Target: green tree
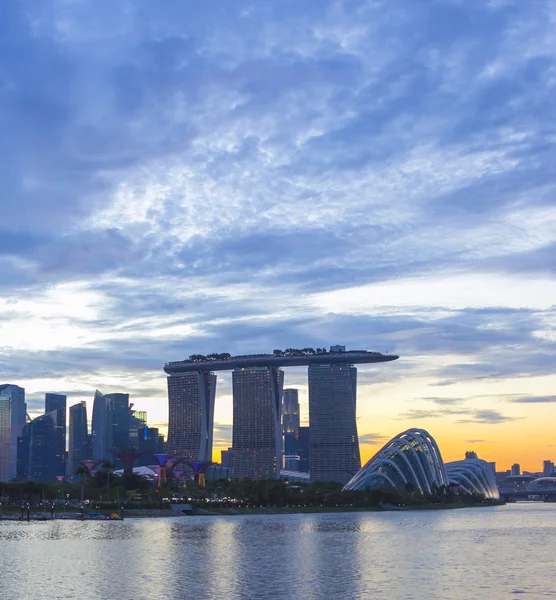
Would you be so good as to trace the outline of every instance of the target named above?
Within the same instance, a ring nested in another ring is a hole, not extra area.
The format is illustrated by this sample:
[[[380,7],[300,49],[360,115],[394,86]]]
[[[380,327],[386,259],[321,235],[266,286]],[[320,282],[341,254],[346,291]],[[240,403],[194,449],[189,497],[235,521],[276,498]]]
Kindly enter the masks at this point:
[[[101,470],[105,473],[106,477],[107,495],[107,500],[110,501],[110,475],[114,472],[115,468],[112,462],[108,460],[104,460],[101,466]]]
[[[85,479],[90,476],[90,471],[88,467],[84,465],[79,465],[76,470],[76,475],[77,475],[81,477],[81,502],[83,502],[84,498],[84,491]]]

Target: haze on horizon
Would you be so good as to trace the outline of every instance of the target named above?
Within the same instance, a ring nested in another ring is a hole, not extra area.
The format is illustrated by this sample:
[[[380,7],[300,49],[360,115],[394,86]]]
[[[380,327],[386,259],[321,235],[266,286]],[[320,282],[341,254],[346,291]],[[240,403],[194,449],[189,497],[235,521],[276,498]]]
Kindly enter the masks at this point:
[[[526,469],[539,470],[543,459],[556,459],[553,419],[556,396],[556,188],[554,177],[556,134],[556,4],[548,0],[396,0],[246,0],[185,3],[180,0],[119,2],[107,0],[4,0],[0,9],[0,215],[0,380],[25,387],[31,414],[42,411],[45,391],[67,392],[69,404],[93,398],[94,390],[129,392],[136,408],[147,410],[151,425],[167,420],[165,362],[209,352],[254,353],[289,347],[321,347],[336,344],[401,355],[397,362],[359,368],[358,423],[363,462],[393,435],[409,427],[426,428],[437,439],[446,461],[461,458],[467,448],[506,469],[516,460]],[[230,377],[218,377],[215,438],[217,450],[230,444],[232,416]],[[300,387],[306,420],[306,370],[287,369],[285,387]]]

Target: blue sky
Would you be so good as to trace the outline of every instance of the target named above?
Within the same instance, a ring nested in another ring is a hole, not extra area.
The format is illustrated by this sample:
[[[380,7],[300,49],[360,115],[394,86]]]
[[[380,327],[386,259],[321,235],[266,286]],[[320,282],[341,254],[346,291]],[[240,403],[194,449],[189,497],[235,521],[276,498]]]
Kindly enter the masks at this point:
[[[128,392],[156,423],[166,420],[164,363],[199,351],[256,352],[291,346],[324,346],[335,343],[401,354],[398,363],[360,370],[360,435],[370,447],[410,425],[428,428],[437,438],[454,440],[454,455],[478,439],[492,459],[509,460],[503,440],[519,431],[538,440],[533,462],[550,456],[550,431],[543,429],[556,401],[556,202],[554,177],[556,161],[556,6],[548,0],[341,0],[219,1],[3,0],[0,10],[0,276],[0,372],[4,380],[25,386],[32,410],[39,410],[44,391],[67,391],[76,400],[91,399],[94,389]],[[216,415],[225,446],[231,420],[230,382],[222,379]],[[303,370],[287,374],[286,384],[305,386]]]

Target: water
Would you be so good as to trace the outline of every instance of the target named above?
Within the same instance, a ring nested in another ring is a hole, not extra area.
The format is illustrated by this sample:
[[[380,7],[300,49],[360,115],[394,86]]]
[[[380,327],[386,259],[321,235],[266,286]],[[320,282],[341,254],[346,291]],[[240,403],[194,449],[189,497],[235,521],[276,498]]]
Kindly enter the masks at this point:
[[[0,522],[0,597],[4,600],[77,599],[81,600],[206,599],[281,599],[464,600],[487,599],[492,600],[556,598],[556,504],[523,504],[500,507],[439,511],[212,517],[187,517],[171,519],[128,519],[123,522]]]

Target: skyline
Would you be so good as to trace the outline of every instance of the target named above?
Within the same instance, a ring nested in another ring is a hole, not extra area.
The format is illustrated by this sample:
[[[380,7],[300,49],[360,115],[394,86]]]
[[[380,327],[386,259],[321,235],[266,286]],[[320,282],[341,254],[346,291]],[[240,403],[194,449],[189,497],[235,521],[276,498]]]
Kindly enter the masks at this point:
[[[95,388],[129,395],[137,410],[147,410],[152,426],[168,423],[165,363],[199,352],[255,353],[280,348],[343,344],[401,356],[386,368],[358,367],[358,426],[363,464],[397,432],[414,427],[431,431],[449,462],[471,450],[503,467],[518,461],[527,471],[556,458],[556,440],[551,428],[556,400],[556,240],[554,96],[556,6],[549,1],[493,0],[399,2],[318,0],[272,2],[239,0],[231,5],[209,0],[195,8],[173,0],[156,7],[146,0],[127,5],[32,0],[26,4],[5,0],[0,25],[0,105],[2,158],[0,252],[0,382],[24,386],[29,413],[39,415],[46,391],[68,395],[68,406],[86,400],[90,419]],[[231,444],[231,374],[218,377],[214,419],[215,453]],[[292,368],[286,373],[284,387],[299,389],[302,425],[308,423],[307,370]]]

